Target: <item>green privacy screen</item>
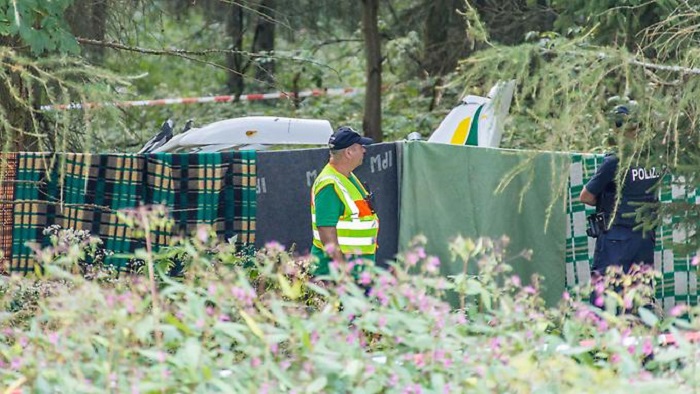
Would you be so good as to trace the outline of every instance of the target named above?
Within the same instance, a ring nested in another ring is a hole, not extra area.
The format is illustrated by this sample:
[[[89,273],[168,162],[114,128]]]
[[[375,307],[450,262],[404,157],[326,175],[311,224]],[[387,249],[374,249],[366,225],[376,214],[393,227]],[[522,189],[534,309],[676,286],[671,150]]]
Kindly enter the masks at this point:
[[[479,237],[501,238],[504,234],[510,238],[507,256],[514,256],[525,250],[532,250],[532,259],[516,258],[510,261],[516,273],[526,280],[536,273],[543,276],[544,298],[549,303],[557,302],[565,289],[565,273],[566,239],[564,230],[566,225],[565,205],[570,159],[568,155],[525,151],[514,151],[412,142],[404,144],[403,155],[399,244],[403,249],[415,235],[424,234],[428,240],[425,252],[438,256],[442,263],[442,274],[449,275],[461,272],[461,263],[451,261],[448,245],[457,235],[474,238]],[[510,178],[502,192],[496,192],[500,184]]]

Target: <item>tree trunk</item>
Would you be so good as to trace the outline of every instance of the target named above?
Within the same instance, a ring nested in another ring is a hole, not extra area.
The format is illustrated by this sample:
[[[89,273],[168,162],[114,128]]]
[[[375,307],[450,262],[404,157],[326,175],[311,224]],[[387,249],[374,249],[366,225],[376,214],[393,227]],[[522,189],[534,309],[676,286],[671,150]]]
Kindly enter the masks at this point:
[[[464,18],[457,11],[465,11],[464,0],[428,0],[428,12],[424,25],[422,62],[424,66],[424,72],[430,76],[442,76],[454,70],[460,59],[467,57],[470,51]]]
[[[534,31],[544,32],[553,30],[557,14],[551,7],[548,0],[538,0],[534,1],[522,0],[506,1],[498,0],[476,0],[472,3],[478,11],[488,31],[492,41],[508,45],[517,45],[524,42],[527,32]]]
[[[262,0],[258,9],[260,16],[256,27],[255,38],[253,49],[253,53],[264,53],[268,55],[272,55],[275,48],[275,23],[274,19],[276,3],[276,0]],[[275,86],[275,62],[272,56],[264,58],[262,62],[258,62],[258,66],[256,70],[256,79],[271,86]]]
[[[7,121],[11,127],[4,126],[0,126],[0,139],[1,143],[0,150],[8,149],[11,151],[36,151],[39,147],[32,119],[31,113],[23,103],[30,101],[29,88],[17,72],[6,72],[7,81],[0,81],[0,104],[3,108]],[[19,48],[21,44],[17,37],[7,36],[0,36],[0,46],[15,48]],[[11,92],[8,86],[12,86],[16,93]]]
[[[109,0],[77,0],[66,10],[66,20],[71,29],[72,33],[77,37],[85,38],[102,41],[105,37],[106,29],[106,22],[109,4]],[[82,51],[96,62],[101,63],[104,56],[104,47],[100,46],[85,46]]]
[[[363,7],[362,28],[364,39],[366,55],[366,80],[365,103],[363,122],[363,129],[365,134],[378,142],[382,141],[383,137],[381,126],[381,96],[382,70],[381,41],[378,25],[378,6],[379,0],[361,0]]]
[[[229,13],[227,20],[227,31],[232,41],[231,49],[239,52],[243,50],[244,22],[245,22],[244,11],[240,5],[233,3],[228,7]],[[243,57],[240,53],[232,53],[227,55],[227,65],[230,70],[227,85],[230,93],[236,96],[236,102],[244,89],[244,75],[246,66]]]

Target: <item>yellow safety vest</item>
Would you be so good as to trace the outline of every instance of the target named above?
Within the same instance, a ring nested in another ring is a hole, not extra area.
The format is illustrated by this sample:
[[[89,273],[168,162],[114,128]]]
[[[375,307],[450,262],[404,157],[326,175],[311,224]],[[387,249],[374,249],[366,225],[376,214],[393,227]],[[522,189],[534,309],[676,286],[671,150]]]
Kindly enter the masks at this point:
[[[344,211],[336,226],[340,249],[345,254],[367,255],[375,254],[377,247],[377,239],[379,227],[379,218],[371,208],[365,197],[368,193],[353,173],[349,174],[361,188],[359,189],[345,176],[327,164],[316,179],[312,188],[311,205],[313,236],[313,245],[323,250],[324,246],[321,242],[316,221],[314,200],[318,192],[328,185],[332,185],[336,193],[344,205]]]

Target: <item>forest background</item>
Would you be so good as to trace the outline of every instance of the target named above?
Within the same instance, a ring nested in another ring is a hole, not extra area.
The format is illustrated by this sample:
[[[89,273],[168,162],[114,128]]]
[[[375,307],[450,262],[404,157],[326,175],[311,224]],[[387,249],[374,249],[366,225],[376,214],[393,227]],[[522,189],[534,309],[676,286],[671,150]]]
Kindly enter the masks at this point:
[[[516,79],[517,87],[501,146],[522,149],[604,152],[612,140],[610,112],[613,106],[634,100],[643,131],[628,159],[663,166],[693,187],[698,166],[697,95],[700,78],[700,4],[689,0],[434,0],[300,0],[288,2],[277,0],[53,0],[1,0],[0,9],[0,140],[5,151],[135,152],[151,137],[166,118],[174,118],[177,130],[190,118],[198,125],[249,114],[329,119],[334,127],[347,123],[377,140],[398,140],[416,130],[427,137],[464,94],[484,95],[497,80]],[[217,95],[239,95],[283,90],[291,95],[289,99],[148,107],[103,107],[66,111],[42,111],[42,105]],[[365,93],[348,97],[314,97],[295,100],[294,93],[312,88],[360,87]],[[693,206],[666,206],[671,214],[682,215],[688,223],[697,223],[698,209]]]

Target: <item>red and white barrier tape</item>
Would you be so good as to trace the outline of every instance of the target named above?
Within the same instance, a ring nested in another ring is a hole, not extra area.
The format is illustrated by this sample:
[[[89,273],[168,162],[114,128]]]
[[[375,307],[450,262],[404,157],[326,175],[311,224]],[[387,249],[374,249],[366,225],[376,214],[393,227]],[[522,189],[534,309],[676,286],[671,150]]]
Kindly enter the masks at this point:
[[[76,103],[57,105],[49,105],[41,106],[40,109],[46,111],[67,110],[74,109],[106,107],[110,106],[125,107],[153,106],[179,104],[210,103],[219,103],[234,102],[235,96],[231,95],[224,95],[222,96],[188,97],[189,98],[171,98],[151,100],[145,100],[99,103]],[[358,93],[363,90],[360,88],[328,88],[326,89],[317,89],[300,91],[296,97],[302,98],[307,97],[330,96],[350,96]],[[246,94],[240,96],[240,101],[255,101],[273,99],[294,98],[296,94],[285,92],[270,92],[272,93]]]

